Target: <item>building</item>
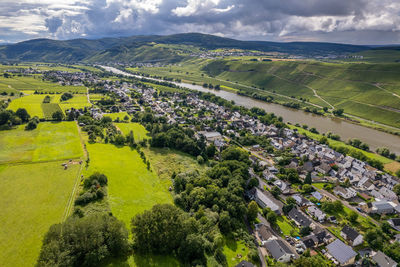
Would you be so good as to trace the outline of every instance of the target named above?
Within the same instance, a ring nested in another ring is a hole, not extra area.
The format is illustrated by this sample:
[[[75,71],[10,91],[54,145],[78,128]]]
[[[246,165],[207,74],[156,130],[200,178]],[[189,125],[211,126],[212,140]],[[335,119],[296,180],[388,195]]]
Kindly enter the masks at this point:
[[[255,267],[255,265],[247,261],[244,260],[240,262],[234,267]]]
[[[317,206],[312,205],[314,206],[310,206],[307,208],[307,212],[318,221],[320,222],[324,222],[326,218],[326,214],[316,207]]]
[[[340,196],[345,199],[349,199],[353,197],[357,196],[357,192],[352,188],[344,188],[340,186],[336,186],[333,191],[336,195]]]
[[[354,229],[346,225],[345,225],[341,231],[340,235],[346,240],[348,241],[348,242],[351,246],[355,246],[359,245],[363,243],[363,236],[360,234]]]
[[[383,214],[390,214],[394,212],[394,208],[393,207],[389,202],[382,200],[380,201],[376,201],[371,203],[371,208],[370,212],[372,213]]]
[[[384,252],[378,251],[372,256],[372,260],[376,263],[377,267],[396,267],[397,265],[397,263],[392,259],[383,253]]]
[[[265,247],[268,251],[271,256],[276,260],[280,262],[289,262],[295,255],[283,241],[279,240],[270,240],[265,243]]]
[[[200,131],[199,134],[204,136],[208,142],[214,142],[214,141],[222,138],[222,135],[218,132],[212,132]]]
[[[259,224],[256,226],[257,232],[257,234],[263,245],[265,244],[265,242],[271,239],[274,239],[275,237],[267,226],[263,224]]]
[[[305,215],[301,212],[296,209],[297,208],[293,208],[289,211],[288,216],[288,217],[294,221],[298,227],[311,227],[312,225],[312,221]]]
[[[277,203],[279,202],[272,197],[274,196],[268,196],[258,188],[253,188],[250,193],[251,197],[250,198],[256,201],[259,206],[263,208],[269,207],[269,208],[277,214],[280,215],[282,211],[281,210],[282,207]]]
[[[344,243],[339,239],[337,239],[331,243],[326,247],[328,251],[329,255],[330,255],[335,259],[337,260],[340,265],[340,266],[344,266],[353,264],[355,260],[355,258],[357,254],[352,248]]]
[[[391,218],[393,219],[389,219],[388,222],[392,227],[393,228],[398,231],[400,231],[400,218]]]
[[[320,192],[316,191],[312,192],[311,195],[319,201],[323,198],[323,196]]]

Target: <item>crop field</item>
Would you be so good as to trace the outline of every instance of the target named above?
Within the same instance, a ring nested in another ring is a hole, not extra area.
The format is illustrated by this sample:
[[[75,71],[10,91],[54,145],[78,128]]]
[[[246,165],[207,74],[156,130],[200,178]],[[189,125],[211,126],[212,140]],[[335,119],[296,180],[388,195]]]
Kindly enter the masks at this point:
[[[134,135],[135,141],[140,141],[144,139],[148,139],[150,137],[147,135],[147,131],[141,124],[137,123],[114,123],[115,126],[120,130],[121,130],[124,135],[127,135],[132,131]]]
[[[72,159],[81,157],[83,153],[78,132],[76,122],[60,122],[58,123],[40,122],[37,129],[30,131],[25,131],[23,125],[22,125],[15,129],[2,132],[0,136],[0,164],[6,163],[27,162],[56,161],[54,160]]]
[[[1,227],[0,236],[0,266],[6,267],[23,266],[34,266],[40,251],[43,237],[52,224],[61,222],[63,214],[72,190],[74,182],[78,172],[79,164],[71,165],[66,171],[61,165],[62,161],[56,161],[54,162],[29,164],[5,165],[0,165],[0,192],[1,190],[0,207],[2,213],[0,217],[0,223]]]
[[[61,109],[64,111],[72,108],[77,109],[84,109],[85,107],[89,107],[92,105],[88,103],[87,95],[85,94],[74,94],[72,98],[66,101],[60,101],[60,99],[61,95],[56,95],[52,101],[52,102],[57,103],[59,103]]]
[[[123,221],[129,227],[130,221],[133,216],[159,203],[172,203],[172,197],[168,190],[172,182],[168,179],[160,179],[154,171],[148,170],[136,150],[126,147],[119,148],[113,145],[107,144],[87,144],[90,160],[89,168],[86,171],[87,176],[96,171],[103,173],[108,176],[108,198],[112,212],[115,216]]]
[[[64,86],[57,83],[53,83],[48,81],[42,81],[41,75],[33,75],[31,76],[14,76],[10,78],[5,78],[0,75],[0,85],[7,86],[19,91],[30,90],[37,91],[41,93],[60,93],[64,92],[79,93],[86,93],[86,87],[82,86]]]
[[[19,108],[25,108],[30,115],[32,117],[36,116],[40,118],[44,118],[44,116],[42,108],[42,104],[43,100],[45,97],[45,95],[37,95],[33,94],[33,95],[24,96],[20,98],[14,99],[9,105],[8,109],[15,111]]]
[[[42,103],[41,105],[45,120],[52,120],[52,114],[58,111],[62,111],[59,104],[55,103]]]

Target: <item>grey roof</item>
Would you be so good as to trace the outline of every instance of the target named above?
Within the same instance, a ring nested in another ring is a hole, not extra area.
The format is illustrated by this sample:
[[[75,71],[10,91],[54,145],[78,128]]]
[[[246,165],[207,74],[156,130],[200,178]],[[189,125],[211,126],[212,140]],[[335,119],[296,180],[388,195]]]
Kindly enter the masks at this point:
[[[303,227],[310,226],[312,222],[302,213],[295,208],[293,208],[289,211],[288,216],[299,224]]]
[[[247,261],[243,260],[234,267],[253,267],[255,266],[251,263]]]
[[[374,261],[375,262],[377,263],[378,267],[390,267],[397,266],[396,262],[392,259],[380,251],[378,251],[372,258]]]
[[[348,262],[351,258],[355,257],[357,254],[352,248],[344,243],[339,239],[337,239],[331,243],[326,247],[328,250],[329,254],[335,258],[340,264],[344,264]]]
[[[346,235],[348,240],[354,241],[360,234],[354,229],[347,225],[345,225],[342,230],[342,232]]]
[[[279,211],[280,207],[270,198],[260,190],[257,187],[255,192],[258,199],[261,201],[274,212]]]
[[[289,248],[280,240],[270,240],[265,243],[265,246],[271,255],[274,259],[278,259],[284,255],[287,254],[293,254]]]
[[[372,202],[372,205],[378,209],[379,210],[388,210],[393,209],[393,206],[391,205],[386,201],[374,201],[376,202]]]

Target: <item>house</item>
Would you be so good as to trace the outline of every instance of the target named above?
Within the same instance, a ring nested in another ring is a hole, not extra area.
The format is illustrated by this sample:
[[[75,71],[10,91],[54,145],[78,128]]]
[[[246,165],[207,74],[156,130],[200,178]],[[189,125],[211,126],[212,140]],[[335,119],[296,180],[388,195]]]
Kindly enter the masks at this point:
[[[309,206],[307,209],[307,211],[311,216],[316,218],[319,222],[323,222],[325,220],[326,216],[327,215],[315,206],[313,205],[314,206]]]
[[[274,183],[274,185],[278,187],[284,195],[285,194],[286,194],[290,192],[290,186],[288,184],[281,180],[276,180]]]
[[[247,261],[243,260],[242,261],[238,263],[235,267],[255,267],[255,265]]]
[[[328,164],[324,163],[322,163],[316,167],[315,170],[323,174],[328,174],[331,169],[331,168]]]
[[[311,202],[305,198],[298,194],[292,195],[292,198],[295,199],[297,205],[301,207],[303,206],[312,205],[312,202]]]
[[[391,190],[386,187],[382,187],[378,192],[382,195],[384,199],[391,201],[396,200],[398,199],[397,195]]]
[[[393,228],[398,231],[400,231],[400,218],[391,218],[393,219],[389,219],[388,222],[392,227]]]
[[[371,208],[370,212],[372,213],[383,214],[389,214],[394,212],[394,209],[392,205],[388,202],[383,200],[379,200],[371,203]]]
[[[274,236],[268,227],[264,224],[259,224],[256,226],[257,232],[257,234],[263,245],[264,245],[264,243],[272,238],[273,240]]]
[[[328,241],[332,239],[332,236],[324,230],[323,230],[319,232],[318,233],[309,235],[301,239],[302,242],[305,248],[312,248],[317,247],[324,244],[328,243]]]
[[[378,251],[372,256],[372,260],[376,263],[377,267],[396,267],[397,265],[397,263],[392,259],[383,253],[384,252]]]
[[[319,201],[323,198],[323,195],[317,191],[315,191],[310,194]]]
[[[339,239],[337,239],[331,243],[326,247],[328,251],[329,255],[330,255],[339,262],[340,266],[344,266],[353,264],[355,260],[355,258],[357,254],[352,248],[344,243]]]
[[[298,227],[311,227],[312,225],[312,221],[305,215],[301,212],[296,209],[297,208],[293,208],[289,211],[288,216],[288,217],[294,221]]]
[[[268,251],[271,256],[276,260],[280,262],[289,262],[295,255],[289,248],[282,240],[270,240],[265,243],[265,247]]]
[[[343,197],[345,199],[349,199],[353,197],[357,196],[357,192],[352,188],[344,188],[340,186],[336,186],[333,191],[336,195]]]
[[[351,246],[355,246],[359,245],[363,243],[363,236],[360,234],[354,229],[346,225],[345,225],[341,231],[340,234],[344,239],[348,241],[348,242]]]
[[[199,134],[204,136],[208,142],[214,142],[214,141],[222,138],[222,135],[218,132],[212,132],[200,131]]]
[[[283,205],[276,200],[274,199],[272,195],[268,196],[267,196],[266,192],[264,192],[257,188],[253,188],[250,193],[250,197],[251,199],[256,201],[259,206],[263,208],[268,207],[277,214],[280,215],[281,213],[281,209]]]

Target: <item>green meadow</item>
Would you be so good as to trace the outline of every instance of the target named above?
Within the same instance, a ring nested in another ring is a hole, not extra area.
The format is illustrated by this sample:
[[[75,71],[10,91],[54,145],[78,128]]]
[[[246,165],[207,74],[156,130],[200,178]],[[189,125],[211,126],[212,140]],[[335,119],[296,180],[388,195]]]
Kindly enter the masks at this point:
[[[157,176],[156,172],[148,170],[137,151],[127,147],[119,147],[109,144],[87,144],[90,160],[89,167],[85,172],[87,176],[96,171],[103,173],[108,177],[108,200],[112,211],[115,216],[123,221],[129,227],[131,218],[135,215],[145,210],[150,209],[153,205],[161,203],[172,203],[172,197],[168,189],[171,184],[170,179],[161,179]]]
[[[44,112],[43,114],[42,104],[43,100],[45,97],[45,95],[39,95],[33,94],[31,95],[23,96],[23,97],[15,99],[9,104],[8,109],[15,111],[20,108],[25,108],[30,115],[32,117],[36,116],[40,118],[44,118]]]
[[[2,131],[0,135],[0,163],[31,162],[53,161],[57,160],[78,158],[83,156],[83,153],[78,132],[77,126],[75,122],[61,122],[57,123],[41,122],[36,129],[29,131],[24,131],[24,125],[21,125],[12,130]]]
[[[141,124],[137,123],[114,123],[115,126],[125,135],[127,135],[132,131],[134,135],[135,141],[142,141],[140,140],[151,138],[147,135],[147,131]]]
[[[0,165],[0,189],[1,193],[0,204],[1,213],[0,220],[1,229],[0,234],[0,266],[6,267],[23,266],[34,266],[40,250],[43,237],[51,225],[61,221],[79,169],[79,164],[71,165],[66,171],[61,165],[62,161],[54,161],[56,162]]]
[[[119,119],[120,121],[124,121],[124,117],[127,116],[128,116],[128,120],[129,122],[131,117],[130,117],[127,112],[119,112],[115,113],[109,113],[103,114],[104,116],[109,117],[114,121],[114,120]]]

